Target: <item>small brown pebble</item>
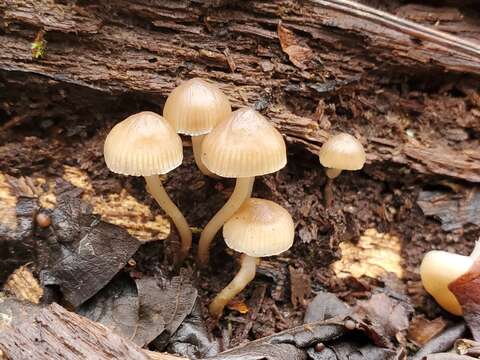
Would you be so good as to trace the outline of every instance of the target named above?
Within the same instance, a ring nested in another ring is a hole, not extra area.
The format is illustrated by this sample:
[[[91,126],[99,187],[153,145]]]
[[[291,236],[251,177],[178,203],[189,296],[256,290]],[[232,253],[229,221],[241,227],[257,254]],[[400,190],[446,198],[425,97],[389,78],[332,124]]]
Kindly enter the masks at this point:
[[[316,352],[321,352],[325,349],[325,345],[322,343],[320,342],[316,344],[314,349],[315,349]]]
[[[356,327],[356,323],[354,321],[350,320],[346,320],[344,324],[345,328],[349,330],[354,330]]]
[[[132,258],[133,259],[129,259],[127,263],[130,267],[135,267],[136,265],[136,261]]]
[[[43,228],[46,228],[51,225],[51,218],[49,215],[39,212],[36,216],[36,222],[38,225],[39,226]]]

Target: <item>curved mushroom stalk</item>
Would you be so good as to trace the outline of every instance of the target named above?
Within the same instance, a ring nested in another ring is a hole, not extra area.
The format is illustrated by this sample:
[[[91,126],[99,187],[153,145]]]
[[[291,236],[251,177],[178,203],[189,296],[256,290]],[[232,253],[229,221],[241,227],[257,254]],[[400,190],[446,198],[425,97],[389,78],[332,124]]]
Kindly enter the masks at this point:
[[[195,162],[200,171],[205,175],[216,179],[219,179],[220,177],[209,170],[208,169],[205,165],[201,159],[201,146],[205,135],[201,135],[195,136],[192,135],[191,137],[193,153]]]
[[[180,262],[186,258],[190,249],[192,241],[192,232],[184,216],[168,195],[165,190],[159,176],[156,175],[152,176],[145,176],[148,191],[157,202],[158,204],[172,220],[176,227],[179,233],[181,241],[181,251],[179,257]]]
[[[255,278],[256,268],[259,262],[259,258],[249,256],[245,254],[242,254],[240,270],[233,279],[214,299],[209,306],[210,314],[214,317],[218,318],[222,315],[224,307],[238,294]]]
[[[342,170],[340,169],[331,168],[327,168],[326,170],[326,174],[329,179],[333,179],[337,177],[341,174]]]
[[[209,252],[210,246],[215,236],[226,221],[232,217],[232,216],[251,195],[255,177],[247,177],[243,178],[237,178],[234,190],[228,201],[224,205],[207,224],[201,234],[198,251],[198,264],[201,268],[207,266],[209,261]]]

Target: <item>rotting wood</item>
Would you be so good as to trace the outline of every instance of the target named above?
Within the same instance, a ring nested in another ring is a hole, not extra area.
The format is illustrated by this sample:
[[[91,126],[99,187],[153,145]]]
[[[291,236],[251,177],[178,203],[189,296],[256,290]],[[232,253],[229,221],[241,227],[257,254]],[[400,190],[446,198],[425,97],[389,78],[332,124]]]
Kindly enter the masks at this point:
[[[235,2],[206,2],[201,5],[188,1],[165,1],[153,4],[141,0],[133,1],[115,0],[104,6],[88,1],[78,5],[36,1],[6,0],[0,7],[3,34],[0,38],[0,72],[6,81],[20,72],[47,82],[76,85],[85,90],[107,94],[134,93],[160,103],[179,79],[197,76],[207,77],[218,82],[237,106],[251,104],[264,111],[291,143],[299,143],[315,154],[331,131],[322,127],[320,120],[287,104],[285,98],[290,97],[298,102],[305,98],[317,101],[326,96],[340,96],[336,101],[342,103],[341,92],[347,92],[351,97],[347,104],[354,113],[359,104],[364,108],[357,111],[354,130],[364,141],[376,137],[380,141],[368,141],[369,163],[393,163],[408,167],[420,173],[454,177],[480,183],[480,158],[475,154],[476,140],[465,142],[461,150],[453,143],[436,144],[440,135],[422,134],[422,141],[413,141],[401,132],[379,133],[380,123],[386,116],[378,107],[376,97],[381,96],[384,74],[396,69],[405,74],[447,71],[480,75],[480,44],[421,26],[359,4],[354,6],[345,0],[319,0],[296,3],[287,0]],[[314,61],[302,70],[286,59],[279,42],[276,29],[279,21],[312,51]],[[413,110],[429,117],[422,101],[397,99],[391,98],[389,107],[400,114]],[[41,28],[48,43],[44,58],[31,61],[31,43]],[[454,34],[456,23],[461,29],[469,28],[470,36],[478,30],[478,23],[471,24],[460,19],[450,27]],[[465,110],[473,124],[480,119],[480,110]],[[342,122],[342,116],[336,113],[330,115],[331,122]],[[440,108],[437,113],[440,122],[448,120]],[[478,92],[478,85],[465,89],[471,93]],[[459,130],[473,125],[455,124]]]
[[[39,307],[9,299],[5,299],[0,306],[1,315],[0,328],[0,350],[9,360],[36,359],[40,360],[69,359],[96,359],[100,360],[105,359],[172,360],[180,358],[171,355],[152,352],[143,350],[128,339],[123,338],[101,325],[69,311],[54,303],[44,308]]]

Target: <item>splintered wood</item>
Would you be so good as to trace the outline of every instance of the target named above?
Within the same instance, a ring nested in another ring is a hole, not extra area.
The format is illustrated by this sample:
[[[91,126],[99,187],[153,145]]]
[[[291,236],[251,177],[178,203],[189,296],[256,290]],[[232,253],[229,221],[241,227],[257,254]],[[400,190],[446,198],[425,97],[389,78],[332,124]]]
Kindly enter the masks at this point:
[[[14,273],[10,275],[5,284],[4,289],[13,295],[18,299],[28,301],[35,304],[38,304],[43,295],[43,289],[30,271],[27,266],[20,266]]]
[[[401,242],[398,237],[384,233],[380,233],[372,228],[365,231],[357,244],[346,242],[340,243],[340,248],[342,252],[342,258],[331,266],[338,277],[347,277],[352,276],[356,278],[367,276],[378,279],[389,273],[393,273],[399,278],[403,278],[403,273],[401,251]]]

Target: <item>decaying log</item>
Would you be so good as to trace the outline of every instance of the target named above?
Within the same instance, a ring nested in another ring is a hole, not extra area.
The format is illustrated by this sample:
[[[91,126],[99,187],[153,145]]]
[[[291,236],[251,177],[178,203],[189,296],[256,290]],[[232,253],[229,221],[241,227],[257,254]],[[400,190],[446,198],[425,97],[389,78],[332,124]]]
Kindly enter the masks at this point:
[[[79,3],[24,0],[6,0],[1,4],[0,75],[11,92],[2,97],[18,105],[15,88],[19,74],[49,86],[74,87],[74,92],[100,98],[95,105],[56,98],[54,115],[75,120],[74,112],[106,113],[101,98],[128,93],[149,101],[159,113],[165,97],[180,79],[201,76],[217,81],[237,106],[251,104],[270,117],[291,143],[299,143],[315,154],[331,132],[348,127],[368,145],[369,163],[397,164],[425,174],[449,176],[480,183],[479,139],[473,134],[480,132],[480,98],[478,94],[480,67],[480,43],[456,36],[466,32],[471,40],[480,34],[480,21],[465,14],[444,21],[439,15],[438,23],[448,22],[447,34],[347,0],[320,0],[297,2],[286,0],[266,1],[165,1],[159,2],[114,0],[107,3],[88,1]],[[46,42],[43,54],[32,59],[32,44],[41,31]],[[401,15],[429,23],[424,10],[404,8]],[[411,78],[411,89],[397,90],[397,78]],[[454,86],[462,95],[461,99],[455,98],[447,91]],[[439,132],[426,131],[427,124],[435,124]],[[42,115],[42,110],[30,110],[35,118]],[[22,112],[6,110],[13,117]],[[448,100],[452,106],[438,107]],[[427,90],[432,83],[435,90]],[[51,95],[45,91],[44,99]]]
[[[0,354],[11,360],[36,359],[40,360],[69,359],[114,359],[167,360],[182,359],[166,354],[166,355],[143,350],[132,342],[123,338],[101,325],[69,311],[54,303],[44,308],[15,300],[11,299],[3,299],[0,308]]]

